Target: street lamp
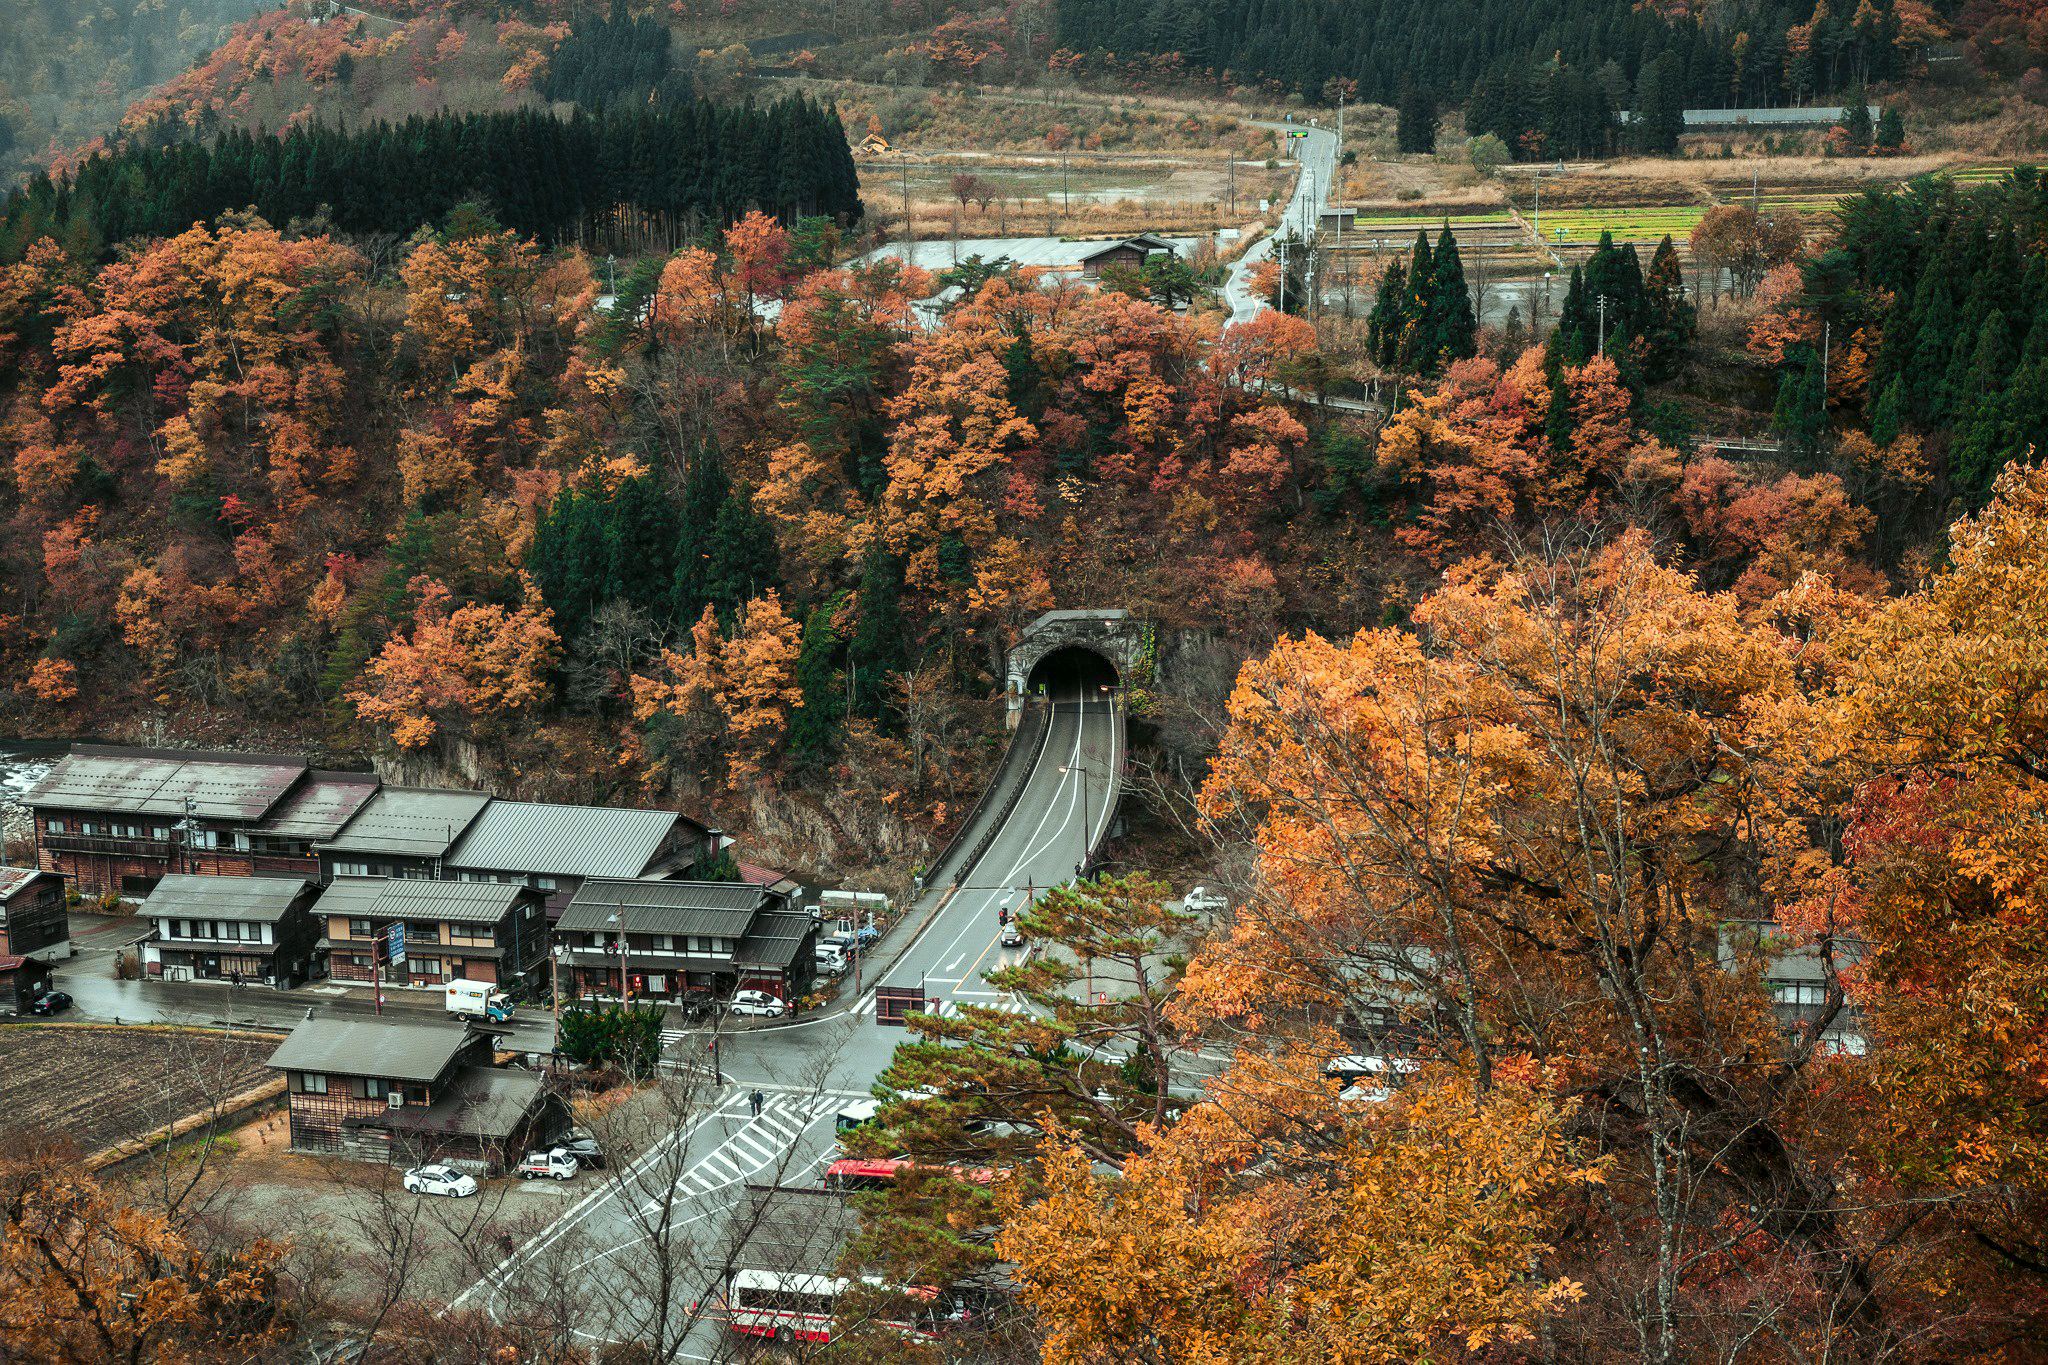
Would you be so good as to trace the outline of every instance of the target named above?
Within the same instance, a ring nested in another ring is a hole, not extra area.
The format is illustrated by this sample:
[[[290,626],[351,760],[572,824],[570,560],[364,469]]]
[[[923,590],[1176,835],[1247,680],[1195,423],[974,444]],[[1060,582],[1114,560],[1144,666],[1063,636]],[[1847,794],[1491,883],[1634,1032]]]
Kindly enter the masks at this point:
[[[1084,818],[1082,862],[1077,864],[1076,875],[1078,879],[1092,851],[1092,822],[1089,815],[1087,787],[1087,781],[1092,772],[1084,764],[1078,762],[1070,765],[1061,765],[1059,769],[1062,775],[1078,773],[1083,777],[1080,786]]]
[[[559,1022],[561,1009],[560,967],[569,960],[570,950],[568,944],[559,942],[553,945],[550,961],[551,973],[551,991],[554,1017]]]

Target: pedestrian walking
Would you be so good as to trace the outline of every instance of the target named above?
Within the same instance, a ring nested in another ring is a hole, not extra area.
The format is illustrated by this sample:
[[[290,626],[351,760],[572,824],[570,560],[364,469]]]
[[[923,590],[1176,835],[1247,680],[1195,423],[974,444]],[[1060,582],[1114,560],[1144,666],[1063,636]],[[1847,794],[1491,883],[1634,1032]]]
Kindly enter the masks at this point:
[[[757,1090],[750,1094],[750,1100],[752,1116],[759,1117],[762,1112],[765,1097],[761,1091]]]

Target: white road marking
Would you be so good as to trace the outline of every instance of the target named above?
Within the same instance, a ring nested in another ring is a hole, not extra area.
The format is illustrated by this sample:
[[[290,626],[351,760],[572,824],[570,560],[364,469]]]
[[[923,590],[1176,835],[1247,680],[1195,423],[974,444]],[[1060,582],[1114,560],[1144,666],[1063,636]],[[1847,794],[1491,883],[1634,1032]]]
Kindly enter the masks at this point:
[[[616,1181],[608,1180],[586,1193],[565,1215],[522,1245],[448,1304],[450,1310],[458,1309],[483,1290],[487,1303],[518,1263],[527,1260],[565,1236],[601,1206],[641,1187],[643,1172],[679,1142],[685,1146],[709,1125],[732,1118],[742,1120],[741,1127],[720,1136],[718,1145],[699,1158],[675,1183],[673,1189],[697,1198],[731,1186],[771,1166],[817,1118],[795,1101],[813,1093],[791,1087],[760,1086],[767,1103],[759,1117],[737,1107],[748,1100],[735,1088],[717,1106],[686,1127],[670,1132],[630,1166]],[[761,1139],[766,1135],[749,1131],[766,1128],[782,1140],[782,1148]],[[658,1198],[640,1209],[641,1217],[660,1210],[664,1201]],[[736,1149],[754,1161],[750,1165],[734,1160],[728,1149]],[[742,1134],[750,1134],[743,1145],[734,1142]],[[831,1092],[848,1097],[866,1092]]]

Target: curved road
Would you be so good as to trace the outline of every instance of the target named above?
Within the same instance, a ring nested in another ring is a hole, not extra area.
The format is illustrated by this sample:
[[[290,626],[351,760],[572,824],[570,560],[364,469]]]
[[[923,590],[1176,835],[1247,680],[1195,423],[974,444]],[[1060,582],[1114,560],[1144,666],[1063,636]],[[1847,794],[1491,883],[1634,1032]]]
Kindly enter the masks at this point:
[[[1249,272],[1254,265],[1272,255],[1275,239],[1291,229],[1297,237],[1308,235],[1317,227],[1323,207],[1327,204],[1338,157],[1338,138],[1333,130],[1286,123],[1259,123],[1263,126],[1285,132],[1303,132],[1307,136],[1293,140],[1302,169],[1280,227],[1248,248],[1233,267],[1224,287],[1224,298],[1230,309],[1230,324],[1248,322],[1270,306],[1254,295],[1249,288]]]
[[[720,1277],[732,1216],[748,1182],[811,1185],[836,1152],[835,1114],[848,1100],[865,1095],[907,1033],[875,1022],[871,990],[847,1013],[720,1037],[721,1076],[700,1107],[629,1167],[562,1188],[545,1181],[506,1196],[527,1218],[526,1237],[453,1303],[513,1315],[540,1282],[586,1307],[580,1334],[595,1342],[643,1335],[656,1306],[619,1267],[621,1258],[643,1257],[654,1236],[689,1249],[671,1305],[705,1297]],[[987,985],[982,975],[1022,953],[999,945],[998,909],[1021,909],[1028,893],[1069,879],[1112,822],[1124,743],[1121,712],[1105,664],[1098,675],[1083,667],[1057,673],[1048,683],[1051,710],[1044,740],[1018,778],[1017,800],[984,851],[954,886],[934,888],[898,932],[923,924],[886,979],[889,985],[917,987],[942,1015],[964,1004],[1023,1010]],[[722,1328],[707,1319],[685,1326],[687,1345],[676,1358],[700,1362],[725,1358]],[[703,1042],[697,1034],[677,1049],[702,1069]]]
[[[1004,1000],[982,980],[983,973],[1017,959],[1024,950],[1000,947],[999,910],[1021,910],[1033,892],[1072,878],[1090,851],[1099,845],[1113,816],[1122,754],[1122,727],[1114,693],[1087,678],[1063,679],[1053,690],[1052,712],[1044,744],[1023,779],[1023,793],[982,856],[966,870],[949,899],[882,983],[894,987],[919,987],[942,1014],[963,1003],[1002,1008]]]

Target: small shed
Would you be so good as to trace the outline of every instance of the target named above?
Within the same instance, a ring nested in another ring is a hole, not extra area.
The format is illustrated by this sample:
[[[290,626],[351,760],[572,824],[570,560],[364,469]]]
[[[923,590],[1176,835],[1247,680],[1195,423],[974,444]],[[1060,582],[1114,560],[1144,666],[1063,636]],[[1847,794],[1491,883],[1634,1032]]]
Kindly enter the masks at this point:
[[[51,974],[48,964],[37,959],[16,954],[0,955],[0,1007],[18,1015],[27,1014],[32,1003],[49,989]]]
[[[1108,243],[1082,255],[1079,261],[1084,278],[1098,279],[1103,269],[1110,266],[1123,266],[1133,269],[1142,269],[1155,257],[1177,257],[1178,249],[1174,243],[1151,233],[1142,233],[1135,236]]]

